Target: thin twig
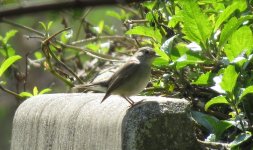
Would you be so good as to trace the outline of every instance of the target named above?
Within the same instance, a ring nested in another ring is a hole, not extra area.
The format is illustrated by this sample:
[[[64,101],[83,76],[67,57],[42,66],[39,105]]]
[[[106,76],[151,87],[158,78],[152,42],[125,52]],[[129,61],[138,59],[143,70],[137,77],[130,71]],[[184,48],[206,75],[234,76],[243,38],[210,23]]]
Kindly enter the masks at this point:
[[[86,17],[90,12],[92,9],[93,8],[88,8],[87,10],[82,17],[80,24],[78,28],[76,38],[75,37],[76,41],[79,37],[79,36],[83,22],[84,22]]]
[[[51,63],[49,54],[46,52],[50,51],[49,48],[48,44],[46,45],[47,44],[42,44],[42,50],[45,56],[46,56],[47,64],[48,62],[50,72],[54,75],[59,79],[63,81],[65,83],[71,87],[75,86],[74,85],[74,84],[65,78],[60,75],[53,69],[53,65]]]
[[[48,48],[49,50],[49,52],[54,59],[60,64],[71,74],[77,79],[79,83],[83,84],[83,82],[72,70],[61,61],[59,60],[51,50],[52,49]],[[50,42],[51,45],[55,47],[57,46],[52,42]]]
[[[0,12],[0,17],[15,16],[23,14],[39,12],[53,10],[53,11],[60,10],[64,10],[72,8],[83,8],[89,6],[109,5],[110,4],[120,4],[118,3],[124,4],[132,2],[141,2],[145,0],[116,0],[118,1],[112,0],[67,0],[64,1],[40,1],[32,2],[34,1],[29,1],[29,3],[25,3],[25,5],[12,5],[8,7],[1,7]]]
[[[0,89],[7,93],[8,93],[15,96],[16,97],[20,99],[24,98],[23,97],[16,93],[12,91],[7,89],[0,85]]]
[[[52,35],[43,41],[42,40],[42,44],[45,43],[47,43],[53,38],[59,34],[63,32],[71,29],[70,27],[63,29]]]
[[[111,56],[98,53],[85,48],[81,48],[76,46],[65,44],[59,41],[56,41],[57,43],[64,47],[70,48],[73,49],[80,51],[82,51],[86,53],[88,55],[92,57],[93,57],[104,60],[111,61],[120,61],[119,59],[112,57]]]
[[[127,20],[123,23],[129,24],[140,23],[147,23],[149,21],[145,20]]]
[[[79,40],[71,43],[71,45],[74,45],[84,43],[95,41],[100,40],[115,40],[126,41],[126,40],[130,42],[131,44],[135,44],[135,41],[133,39],[123,36],[115,35],[117,36],[99,36],[86,39]]]
[[[43,35],[45,34],[39,31],[23,25],[21,25],[11,21],[4,18],[3,17],[0,21],[2,21],[3,22],[14,26],[17,27],[24,29],[37,34],[41,36],[45,36]]]

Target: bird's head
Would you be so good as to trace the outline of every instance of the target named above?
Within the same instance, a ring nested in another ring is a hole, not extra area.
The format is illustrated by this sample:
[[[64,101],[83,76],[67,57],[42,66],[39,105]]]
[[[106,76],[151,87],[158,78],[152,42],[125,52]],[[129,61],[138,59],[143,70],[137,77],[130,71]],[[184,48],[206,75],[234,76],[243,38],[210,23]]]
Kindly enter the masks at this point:
[[[137,52],[132,56],[138,59],[138,60],[142,62],[144,61],[148,63],[152,63],[153,60],[157,57],[159,57],[151,47],[141,47],[143,48],[139,48]]]

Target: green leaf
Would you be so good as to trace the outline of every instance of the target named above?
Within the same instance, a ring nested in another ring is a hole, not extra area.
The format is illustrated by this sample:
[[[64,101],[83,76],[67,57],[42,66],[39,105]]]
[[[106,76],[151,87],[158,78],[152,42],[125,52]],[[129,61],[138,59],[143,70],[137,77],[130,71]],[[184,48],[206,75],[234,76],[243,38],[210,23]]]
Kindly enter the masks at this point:
[[[153,39],[159,43],[161,43],[162,37],[162,36],[159,30],[155,28],[151,27],[143,26],[137,26],[127,31],[126,34],[142,35],[145,36],[153,38]]]
[[[219,121],[212,119],[214,118],[208,117],[210,116],[205,116],[205,119],[209,121],[208,122],[212,125],[213,129],[212,133],[216,134],[215,135],[215,141],[216,141],[220,140],[221,136],[225,130],[226,130],[230,127],[234,125],[228,121],[218,120]]]
[[[104,28],[104,21],[102,21],[104,20],[100,21],[98,26],[99,28],[99,32],[97,33],[101,34]]]
[[[34,96],[38,95],[38,88],[35,86],[33,89],[33,94]]]
[[[27,92],[21,92],[19,95],[19,96],[24,97],[32,97],[33,95],[31,93]]]
[[[13,55],[15,56],[12,56],[8,58],[1,64],[0,69],[0,78],[2,75],[13,63],[22,58],[22,57],[18,55]]]
[[[41,24],[41,25],[45,31],[47,31],[47,27],[46,27],[45,23],[41,22],[38,23]]]
[[[43,54],[41,52],[37,51],[34,53],[35,58],[37,59],[41,59],[43,56]]]
[[[52,91],[52,89],[48,88],[44,89],[38,93],[40,94],[38,95],[43,94],[44,94]]]
[[[13,46],[12,48],[9,44],[7,47],[7,53],[9,57],[12,56],[13,56],[17,53],[16,52],[13,48]]]
[[[113,17],[119,20],[121,20],[121,16],[118,12],[111,10],[110,10],[106,12],[106,15]]]
[[[234,125],[233,124],[227,121],[220,120],[212,116],[195,111],[191,111],[192,116],[197,122],[198,123],[203,126],[207,129],[210,131],[208,132],[214,133],[216,138],[215,140],[218,141],[225,130],[226,130],[230,127]]]
[[[199,78],[195,81],[192,82],[192,84],[201,85],[207,85],[211,83],[212,82],[213,74],[212,75],[211,71],[208,72],[204,74],[201,74]]]
[[[185,33],[186,37],[186,39],[193,41],[201,45],[202,43],[205,48],[206,48],[206,44],[207,40],[210,36],[212,32],[211,24],[210,23],[208,19],[200,9],[196,1],[188,0],[184,1],[178,1],[181,3],[183,10],[182,8],[183,23],[184,27],[183,28],[183,33]]]
[[[233,93],[234,88],[236,84],[238,75],[235,69],[235,66],[231,65],[228,66],[228,67],[224,69],[224,73],[222,78],[222,82],[220,84],[221,88],[224,90],[229,93]]]
[[[209,107],[215,104],[229,104],[227,100],[224,96],[218,96],[216,97],[215,97],[208,101],[205,105],[205,111],[207,111]]]
[[[163,67],[168,67],[169,63],[169,61],[162,58],[156,58],[153,62],[152,64],[155,66],[162,68]]]
[[[143,2],[142,5],[148,9],[151,10],[154,8],[155,5],[156,7],[157,1],[145,1],[147,2]]]
[[[205,62],[203,58],[196,52],[189,50],[185,44],[181,43],[179,43],[174,47],[172,48],[170,57],[174,62],[176,64],[176,68],[179,69],[180,69],[188,65],[194,64],[203,63]]]
[[[168,27],[172,28],[176,28],[175,27],[179,22],[183,21],[183,17],[182,12],[181,10],[176,10],[176,14],[172,16],[171,17],[170,21],[169,22]]]
[[[244,90],[241,95],[240,94],[239,100],[242,101],[242,98],[248,94],[252,94],[253,92],[253,86],[249,86],[245,89]]]
[[[241,133],[238,135],[236,137],[230,144],[229,142],[229,147],[232,148],[239,145],[244,142],[248,140],[248,139],[252,137],[252,136],[251,132],[247,131],[245,132],[247,133]]]
[[[236,17],[232,17],[224,26],[224,27],[221,32],[219,43],[219,47],[222,47],[227,41],[231,36],[237,29],[240,26],[246,21],[251,20],[253,20],[253,16],[251,15],[246,15],[248,16],[243,16],[238,19]]]
[[[174,41],[178,36],[179,35],[175,35],[165,41],[162,45],[161,48],[167,55],[170,55],[171,53],[172,48],[174,43],[176,43]]]
[[[53,21],[50,21],[47,26],[47,30],[49,30],[53,23]]]
[[[233,12],[237,9],[238,9],[237,3],[233,3],[233,4],[228,6],[219,16],[215,24],[214,31],[216,31],[224,21],[228,19]]]
[[[239,55],[243,52],[245,52],[249,55],[251,52],[253,48],[253,45],[252,40],[253,42],[253,37],[251,29],[247,26],[243,26],[233,33],[230,39],[226,45],[224,49],[226,55],[230,61],[232,61]]]
[[[208,115],[197,111],[191,111],[192,116],[197,123],[203,126],[207,129],[208,129],[209,132],[213,132],[214,131],[214,127],[213,126],[210,122],[210,121],[211,120],[213,120],[213,122],[215,122],[219,121],[218,119],[213,116]],[[211,119],[209,120],[205,119],[208,118],[209,118],[210,116],[210,118]]]
[[[6,44],[8,43],[9,39],[15,36],[15,34],[19,31],[15,30],[11,30],[9,31],[8,31],[3,39],[3,43]]]

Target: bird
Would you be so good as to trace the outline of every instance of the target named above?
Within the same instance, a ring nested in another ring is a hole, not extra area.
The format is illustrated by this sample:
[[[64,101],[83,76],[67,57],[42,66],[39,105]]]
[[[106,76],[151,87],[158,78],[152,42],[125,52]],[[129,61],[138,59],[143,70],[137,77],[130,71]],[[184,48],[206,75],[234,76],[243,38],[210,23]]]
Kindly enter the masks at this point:
[[[153,60],[157,57],[159,57],[155,52],[153,48],[149,47],[141,47],[135,52],[133,56],[131,56],[129,60],[124,64],[108,79],[101,81],[85,85],[78,85],[75,87],[80,88],[84,88],[90,90],[101,91],[106,93],[101,101],[101,103],[105,101],[110,95],[118,95],[122,97],[129,103],[131,107],[135,105],[135,102],[129,97],[131,96],[139,94],[147,85],[150,79],[151,73],[151,67]]]

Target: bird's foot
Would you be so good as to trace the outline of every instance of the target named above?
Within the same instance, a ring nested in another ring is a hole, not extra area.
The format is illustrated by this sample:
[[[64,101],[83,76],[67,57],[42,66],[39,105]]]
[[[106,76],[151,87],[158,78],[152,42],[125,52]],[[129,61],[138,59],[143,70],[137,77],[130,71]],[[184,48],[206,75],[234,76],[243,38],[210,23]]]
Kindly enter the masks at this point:
[[[144,99],[140,100],[141,101],[131,103],[130,107],[129,105],[130,108],[139,104],[143,102],[145,99]]]

